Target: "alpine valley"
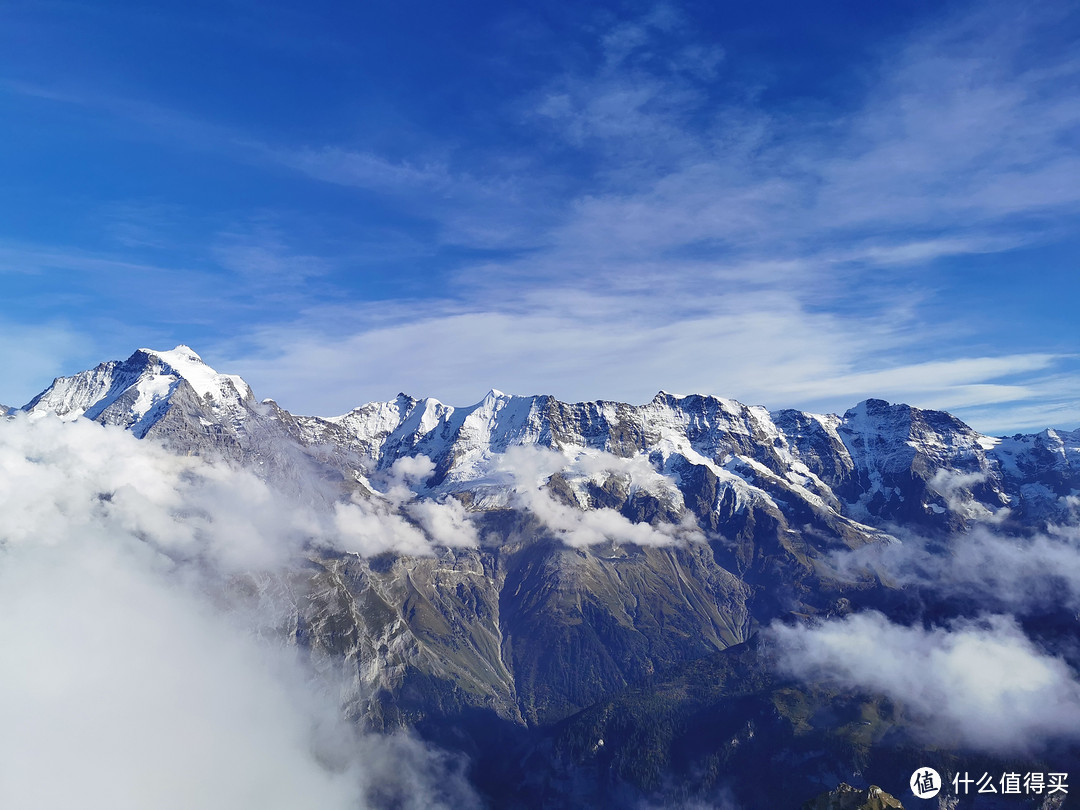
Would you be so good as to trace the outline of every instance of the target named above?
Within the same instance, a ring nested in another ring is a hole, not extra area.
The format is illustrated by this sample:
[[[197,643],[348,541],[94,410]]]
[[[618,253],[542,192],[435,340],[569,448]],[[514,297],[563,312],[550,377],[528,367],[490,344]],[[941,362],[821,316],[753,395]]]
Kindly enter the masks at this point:
[[[336,542],[313,536],[297,562],[267,579],[234,577],[227,587],[244,599],[271,591],[286,604],[274,626],[333,690],[350,721],[378,733],[406,729],[465,762],[469,780],[490,808],[845,806],[820,795],[843,788],[876,806],[923,806],[907,786],[913,770],[927,764],[943,776],[1072,771],[1080,795],[1079,734],[1050,734],[1016,747],[988,743],[932,722],[918,696],[907,697],[883,679],[857,679],[847,669],[809,668],[808,647],[793,647],[790,639],[867,616],[906,629],[973,627],[1008,612],[1033,646],[1072,673],[1080,666],[1077,608],[1068,571],[1012,566],[995,573],[978,568],[1004,559],[1039,560],[1048,542],[1067,552],[1080,542],[1080,431],[994,437],[983,435],[947,413],[869,399],[838,416],[766,409],[712,396],[659,393],[646,404],[560,402],[549,396],[514,396],[492,390],[476,405],[461,408],[403,395],[329,418],[296,415],[255,394],[241,378],[212,370],[189,347],[145,350],[55,382],[21,409],[4,409],[6,420],[88,420],[121,428],[172,452],[254,472],[289,503],[336,516]],[[1068,793],[966,794],[949,785],[926,807],[1062,807],[1074,799]],[[848,651],[865,670],[886,672],[900,666],[884,644],[864,640]]]

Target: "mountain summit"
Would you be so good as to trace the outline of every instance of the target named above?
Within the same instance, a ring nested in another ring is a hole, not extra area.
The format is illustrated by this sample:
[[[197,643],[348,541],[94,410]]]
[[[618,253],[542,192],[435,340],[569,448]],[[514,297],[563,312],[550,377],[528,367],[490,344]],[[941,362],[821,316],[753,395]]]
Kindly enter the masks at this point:
[[[219,374],[203,362],[199,355],[186,345],[180,345],[170,351],[139,349],[125,361],[111,361],[69,377],[60,377],[22,409],[32,415],[51,413],[67,420],[83,416],[102,423],[122,426],[142,438],[175,406],[207,410],[206,416],[215,420],[240,416],[253,399],[250,387],[239,376]]]

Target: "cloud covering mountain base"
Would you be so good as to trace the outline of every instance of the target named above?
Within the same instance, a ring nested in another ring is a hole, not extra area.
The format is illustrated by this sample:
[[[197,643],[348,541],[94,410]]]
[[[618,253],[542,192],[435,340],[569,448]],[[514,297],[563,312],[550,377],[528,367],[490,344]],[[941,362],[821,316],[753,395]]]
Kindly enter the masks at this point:
[[[0,471],[5,481],[0,506],[4,519],[0,535],[0,727],[0,806],[27,808],[75,806],[92,810],[284,808],[473,807],[479,804],[461,773],[461,763],[406,736],[363,736],[344,724],[337,705],[301,665],[294,651],[261,632],[259,624],[273,619],[248,610],[226,610],[214,595],[221,582],[245,569],[272,570],[295,558],[314,528],[310,515],[288,509],[263,482],[246,473],[171,454],[122,431],[85,422],[17,420],[0,423]]]
[[[871,573],[903,591],[923,620],[909,625],[874,610],[816,623],[795,625],[773,624],[767,634],[776,643],[781,670],[807,682],[822,682],[884,695],[907,707],[916,737],[935,745],[1008,755],[1038,754],[1058,743],[1080,740],[1080,677],[1076,672],[1075,611],[1080,602],[1080,546],[1075,525],[1051,526],[1051,531],[1013,537],[999,533],[996,516],[988,515],[988,523],[975,524],[970,532],[933,540],[903,531],[903,540],[832,554],[830,562],[836,575],[853,583]]]
[[[1080,734],[1080,682],[1075,671],[1059,657],[1047,653],[1030,640],[1012,617],[998,615],[979,620],[960,620],[938,627],[907,626],[891,621],[881,613],[870,611],[812,626],[773,625],[769,633],[778,645],[781,669],[809,682],[824,682],[881,694],[902,704],[915,721],[914,730],[926,743],[1001,754],[1028,754],[1059,740],[1076,740]]]
[[[209,399],[159,359],[173,353],[137,352],[132,358],[55,382],[33,405],[0,421],[0,641],[6,653],[0,669],[0,757],[18,772],[0,786],[0,799],[15,806],[158,807],[467,807],[523,793],[503,772],[537,760],[537,784],[567,784],[593,762],[550,758],[534,740],[623,693],[702,666],[738,680],[801,681],[828,701],[831,687],[887,698],[902,709],[882,722],[916,744],[992,756],[1040,756],[1057,743],[1071,744],[1080,725],[1079,657],[1070,645],[1080,582],[1076,531],[1077,435],[1050,432],[1005,440],[981,436],[949,415],[871,400],[839,416],[764,411],[726,399],[660,394],[646,406],[511,397],[494,392],[471,409],[406,398],[363,406],[340,418],[297,417],[233,388]],[[136,434],[124,404],[167,389],[151,431]],[[67,395],[116,370],[112,412]],[[621,723],[642,720],[630,711],[601,734],[585,728],[585,751],[615,750]],[[763,729],[745,762],[792,744],[792,728]],[[379,729],[413,728],[473,760],[439,750],[415,736],[364,734],[364,723]],[[723,683],[703,704],[722,723],[734,707]],[[773,620],[763,658],[750,635]],[[632,759],[645,750],[622,741]]]

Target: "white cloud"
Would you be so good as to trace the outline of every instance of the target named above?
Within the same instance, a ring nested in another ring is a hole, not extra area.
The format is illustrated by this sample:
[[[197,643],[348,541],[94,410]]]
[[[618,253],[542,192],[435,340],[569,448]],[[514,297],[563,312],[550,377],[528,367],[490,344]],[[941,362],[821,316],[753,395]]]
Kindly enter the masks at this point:
[[[400,460],[383,483],[386,491],[320,510],[297,503],[249,472],[195,457],[179,457],[151,441],[141,441],[123,430],[83,420],[67,423],[49,417],[32,421],[22,416],[0,423],[0,471],[10,483],[0,494],[0,511],[6,514],[0,537],[9,544],[70,541],[72,526],[103,534],[115,533],[145,538],[146,545],[173,559],[202,560],[226,571],[273,569],[299,556],[309,543],[370,556],[389,550],[422,556],[434,553],[436,545],[476,545],[476,534],[461,504],[420,498],[410,487],[434,468],[426,456]]]
[[[990,524],[997,524],[1007,519],[1012,511],[1007,507],[1001,507],[992,511],[971,497],[970,490],[972,486],[979,485],[986,481],[987,475],[979,472],[967,473],[959,473],[939,468],[927,483],[928,488],[940,495],[945,501],[949,510],[969,520]]]
[[[424,490],[424,482],[434,472],[435,464],[425,455],[398,458],[386,473],[373,478],[372,483],[378,487],[374,498],[355,496],[350,503],[334,504],[335,547],[368,556],[391,550],[401,554],[428,555],[433,552],[433,545],[452,547],[476,547],[479,543],[479,535],[468,514],[460,502],[446,495],[434,499],[417,495]]]
[[[358,500],[351,503],[334,504],[334,527],[337,538],[337,547],[344,551],[372,557],[386,550],[408,555],[422,555],[431,553],[431,548],[423,532],[388,508],[380,509],[378,505],[372,505]]]
[[[1078,514],[1073,506],[1073,525],[1054,527],[1052,532],[1024,538],[998,535],[986,527],[977,527],[971,532],[950,537],[944,547],[916,536],[904,536],[903,541],[884,545],[873,545],[833,555],[829,561],[837,576],[855,581],[871,570],[893,585],[923,588],[939,596],[967,598],[980,605],[1021,615],[1048,609],[1080,609],[1080,533],[1075,522]],[[991,525],[999,519],[997,515],[983,516]],[[960,509],[970,508],[965,500],[957,504]]]
[[[0,754],[5,762],[5,778],[0,781],[0,803],[9,807],[164,808],[294,807],[311,802],[327,808],[355,807],[358,792],[346,773],[327,772],[316,759],[312,742],[312,719],[289,686],[274,675],[272,667],[284,664],[216,615],[132,549],[97,538],[78,537],[74,526],[66,528],[75,548],[39,546],[4,549],[0,583],[0,641],[4,646],[0,700]]]
[[[812,626],[771,625],[769,636],[775,641],[781,669],[803,680],[826,682],[883,694],[898,702],[910,716],[914,733],[936,743],[998,753],[1026,753],[1040,749],[1055,740],[1076,739],[1080,728],[1080,682],[1065,662],[1040,650],[1028,639],[1012,617],[994,616],[978,621],[957,621],[947,627],[928,628],[899,626],[877,612],[866,612]]]
[[[479,543],[478,532],[461,503],[451,496],[438,501],[427,499],[415,502],[405,507],[407,512],[437,544],[449,547],[476,547]]]
[[[531,512],[556,537],[569,546],[581,547],[603,543],[630,543],[645,546],[667,546],[686,542],[703,541],[704,537],[689,512],[679,524],[659,523],[655,525],[633,522],[614,509],[606,508],[581,509],[555,500],[545,487],[552,475],[560,471],[571,483],[582,478],[605,480],[602,473],[611,472],[627,476],[632,487],[655,488],[659,485],[667,496],[682,504],[681,496],[674,487],[660,482],[665,480],[643,459],[623,459],[606,453],[588,452],[571,459],[557,452],[535,447],[519,446],[510,448],[497,459],[496,472],[513,485],[516,503]]]
[[[331,263],[322,257],[298,253],[289,249],[275,229],[260,227],[248,232],[234,230],[218,235],[219,242],[212,252],[221,266],[242,278],[248,294],[271,286],[280,289],[300,288],[313,277],[325,275],[331,268]]]
[[[288,562],[314,530],[312,515],[285,503],[262,482],[245,473],[170,454],[153,444],[92,422],[0,420],[0,574],[0,682],[0,759],[5,763],[0,806],[26,808],[76,806],[90,810],[281,808],[312,806],[358,810],[379,796],[396,795],[399,807],[475,807],[479,804],[455,764],[411,738],[360,736],[341,721],[338,708],[284,646],[268,642],[276,616],[262,615],[251,604],[227,611],[228,600],[215,598],[222,579],[244,571],[264,570]]]
[[[522,502],[554,535],[567,545],[581,547],[608,542],[619,544],[628,543],[644,546],[667,546],[691,540],[704,540],[690,518],[679,524],[660,524],[634,523],[613,509],[597,508],[582,511],[558,502],[545,492],[533,492],[523,496]]]
[[[142,442],[120,428],[104,427],[85,419],[67,423],[50,417],[33,420],[21,417],[0,422],[0,471],[7,482],[0,496],[0,510],[4,515],[0,536],[6,546],[76,544],[80,531],[91,537],[144,538],[135,547],[183,560],[203,559],[220,569],[230,571],[272,568],[284,563],[319,531],[315,515],[286,503],[264,483],[251,474],[191,457],[179,457],[150,442]]]
[[[318,179],[337,184],[356,186],[394,192],[417,189],[443,191],[454,184],[454,180],[445,165],[434,162],[418,165],[405,161],[394,163],[378,155],[368,152],[347,151],[333,146],[316,149],[310,148],[292,152],[268,151],[268,157]]]
[[[421,484],[426,479],[435,471],[435,464],[429,457],[422,455],[398,458],[391,466],[389,471],[391,480],[399,480],[403,483],[411,485]]]

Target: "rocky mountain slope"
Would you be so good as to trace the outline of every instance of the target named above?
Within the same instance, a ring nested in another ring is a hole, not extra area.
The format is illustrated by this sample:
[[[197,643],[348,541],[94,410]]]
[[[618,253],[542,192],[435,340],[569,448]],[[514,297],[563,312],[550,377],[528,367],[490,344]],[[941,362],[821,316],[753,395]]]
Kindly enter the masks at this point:
[[[313,545],[304,568],[282,574],[273,588],[289,602],[281,628],[340,691],[347,710],[360,722],[378,728],[412,727],[485,761],[491,741],[509,734],[525,752],[554,744],[521,737],[587,716],[611,696],[744,644],[762,627],[778,617],[826,616],[895,599],[888,582],[840,577],[829,562],[835,553],[895,541],[900,532],[941,538],[982,525],[1018,537],[1077,520],[1080,488],[1080,430],[1003,438],[983,436],[948,414],[870,399],[837,416],[767,410],[716,397],[660,393],[643,406],[611,402],[563,403],[547,396],[513,396],[494,391],[465,409],[403,395],[331,418],[292,415],[271,400],[258,401],[242,378],[213,371],[186,345],[164,352],[141,349],[127,358],[59,379],[20,410],[29,418],[92,419],[168,445],[174,452],[214,458],[255,471],[293,498],[324,508],[343,503],[391,511],[432,541],[427,553],[353,553]]]

